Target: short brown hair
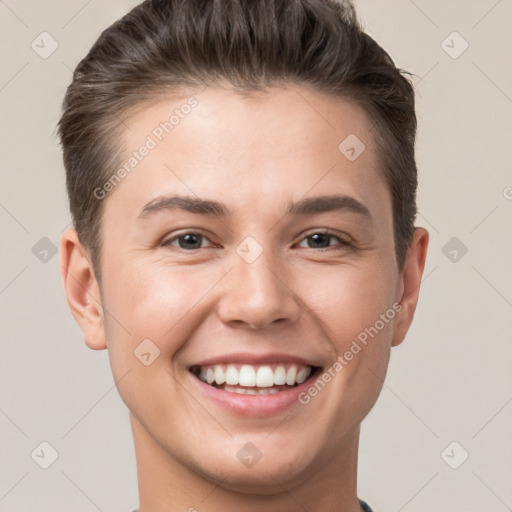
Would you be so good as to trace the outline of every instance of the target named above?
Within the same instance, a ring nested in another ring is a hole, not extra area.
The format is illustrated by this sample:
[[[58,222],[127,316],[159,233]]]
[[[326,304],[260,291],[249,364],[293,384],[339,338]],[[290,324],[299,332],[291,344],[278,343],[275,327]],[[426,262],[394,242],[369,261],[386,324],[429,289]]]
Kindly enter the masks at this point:
[[[417,173],[414,151],[416,124],[414,91],[406,72],[397,68],[388,54],[360,26],[353,4],[348,0],[146,0],[105,30],[75,70],[63,103],[63,113],[58,125],[66,173],[66,184],[74,226],[82,243],[90,251],[96,276],[100,281],[101,227],[102,202],[92,192],[107,181],[117,168],[122,148],[116,143],[123,128],[122,117],[134,107],[161,95],[227,81],[239,92],[259,91],[279,82],[308,85],[319,92],[357,101],[373,121],[380,166],[392,196],[395,252],[398,268],[402,269],[414,229],[416,206]]]

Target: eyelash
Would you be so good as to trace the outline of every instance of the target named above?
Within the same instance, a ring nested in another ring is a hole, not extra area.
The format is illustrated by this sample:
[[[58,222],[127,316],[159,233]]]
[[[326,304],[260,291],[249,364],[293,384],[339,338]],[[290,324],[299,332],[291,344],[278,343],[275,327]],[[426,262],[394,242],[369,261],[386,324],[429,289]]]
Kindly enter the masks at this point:
[[[334,233],[328,230],[319,230],[307,233],[301,240],[300,242],[308,239],[317,234],[324,235],[338,240],[339,244],[334,246],[324,247],[319,248],[305,247],[305,249],[311,249],[319,251],[323,251],[334,250],[342,248],[352,247],[353,244],[341,238]],[[200,231],[189,231],[173,237],[162,243],[161,245],[165,247],[172,246],[172,242],[173,242],[187,235],[198,235],[203,238],[208,240],[211,242],[208,237]],[[191,249],[184,249],[180,247],[174,246],[178,249],[186,252],[190,252],[195,251],[202,248],[202,247]]]

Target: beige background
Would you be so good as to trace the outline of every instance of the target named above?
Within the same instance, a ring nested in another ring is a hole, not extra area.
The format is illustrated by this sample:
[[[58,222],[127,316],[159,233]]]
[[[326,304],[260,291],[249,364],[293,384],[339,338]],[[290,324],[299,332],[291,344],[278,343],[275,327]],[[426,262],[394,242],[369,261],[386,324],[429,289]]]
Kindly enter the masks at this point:
[[[391,54],[398,66],[415,73],[419,124],[417,156],[421,179],[418,224],[430,229],[431,242],[419,308],[406,342],[394,350],[386,384],[378,403],[363,424],[359,476],[359,494],[379,512],[475,511],[512,511],[512,342],[510,333],[512,313],[512,66],[512,0],[491,0],[357,0],[357,6],[368,32]],[[129,0],[46,0],[0,0],[2,67],[0,72],[1,146],[0,222],[2,238],[0,277],[1,351],[0,364],[0,511],[38,511],[129,512],[137,503],[136,470],[127,412],[114,387],[106,353],[87,349],[66,305],[59,273],[58,256],[50,252],[69,222],[61,156],[54,131],[65,89],[73,69],[105,27],[137,3]],[[48,469],[41,469],[37,455],[46,440],[60,455]],[[35,40],[39,53],[51,50],[52,37],[59,44],[55,52],[43,59],[30,45]],[[462,461],[465,449],[470,456],[457,470],[449,467]],[[469,250],[462,256],[461,243]],[[458,56],[467,41],[469,48]]]

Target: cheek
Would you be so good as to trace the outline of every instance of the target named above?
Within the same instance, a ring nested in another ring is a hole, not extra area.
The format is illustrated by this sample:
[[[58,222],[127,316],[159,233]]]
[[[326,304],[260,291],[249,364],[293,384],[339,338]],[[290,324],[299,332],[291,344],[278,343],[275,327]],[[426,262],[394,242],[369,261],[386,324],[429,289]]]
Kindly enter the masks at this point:
[[[199,323],[207,313],[206,306],[212,309],[211,298],[217,294],[208,295],[226,272],[225,268],[208,266],[166,266],[160,262],[144,263],[134,258],[117,266],[111,265],[104,274],[104,296],[107,309],[108,340],[131,337],[134,344],[148,338],[154,341],[162,351],[169,355],[178,348],[173,345],[172,339],[178,343],[185,328],[190,329],[192,319]],[[335,344],[338,352],[348,343],[376,321],[391,305],[391,279],[378,261],[372,260],[363,265],[340,264],[336,266],[319,264],[295,267],[283,278],[312,317],[312,321],[324,326],[324,335]]]
[[[172,355],[183,341],[184,329],[190,328],[190,322],[201,309],[201,300],[218,279],[212,269],[202,271],[199,267],[172,267],[153,262],[149,264],[134,259],[116,267],[112,267],[105,273],[104,284],[104,298],[107,311],[105,326],[109,343],[109,350],[113,351],[116,357],[122,358],[124,353],[130,355],[139,343],[145,339],[150,339],[157,345],[162,355]],[[128,345],[132,350],[127,350]]]
[[[310,274],[304,272],[300,274],[301,296],[314,316],[316,325],[322,327],[322,333],[327,341],[324,346],[332,355],[331,362],[300,398],[304,404],[317,400],[322,401],[321,411],[317,410],[318,422],[325,425],[326,436],[335,431],[341,438],[364,418],[375,403],[381,390],[389,359],[392,329],[396,312],[393,308],[392,286],[394,275],[385,269],[386,264],[373,261],[367,265],[341,265],[337,267],[327,267]],[[385,322],[380,316],[385,315]]]
[[[379,264],[374,262],[364,266],[357,266],[341,265],[337,267],[327,267],[312,274],[302,273],[299,279],[304,301],[323,322],[327,329],[326,334],[337,346],[341,350],[367,328],[374,325],[380,315],[385,313],[392,305],[391,276],[386,277]],[[390,327],[386,323],[386,329],[381,329],[387,332]]]
[[[106,316],[105,327],[110,363],[115,380],[122,380],[118,388],[121,398],[144,424],[169,424],[169,418],[163,419],[166,401],[157,402],[165,397],[172,396],[175,384],[171,376],[170,361],[188,338],[197,319],[195,307],[214,281],[214,276],[195,272],[191,268],[163,267],[154,263],[150,265],[135,260],[125,262],[117,267],[111,266],[104,278]],[[162,390],[156,396],[154,390]]]
[[[374,402],[379,394],[388,364],[393,328],[397,312],[392,291],[393,276],[382,267],[375,263],[366,267],[340,267],[334,272],[331,267],[327,275],[317,274],[315,279],[303,279],[303,292],[308,298],[308,304],[324,326],[324,333],[331,343],[331,348],[334,353],[332,363],[338,362],[335,368],[331,367],[331,373],[336,376],[334,380],[340,392],[353,407],[368,409]]]

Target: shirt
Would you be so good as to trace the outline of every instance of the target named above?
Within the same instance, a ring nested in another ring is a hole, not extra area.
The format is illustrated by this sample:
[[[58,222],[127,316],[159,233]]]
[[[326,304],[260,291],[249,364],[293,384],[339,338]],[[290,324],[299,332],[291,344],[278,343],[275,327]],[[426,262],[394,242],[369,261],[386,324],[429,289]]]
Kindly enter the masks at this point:
[[[364,512],[373,512],[369,505],[365,502],[361,500],[359,500],[359,502]]]
[[[364,512],[373,512],[372,510],[367,503],[361,500],[359,500],[359,502]],[[135,510],[131,512],[138,512],[138,509]]]

